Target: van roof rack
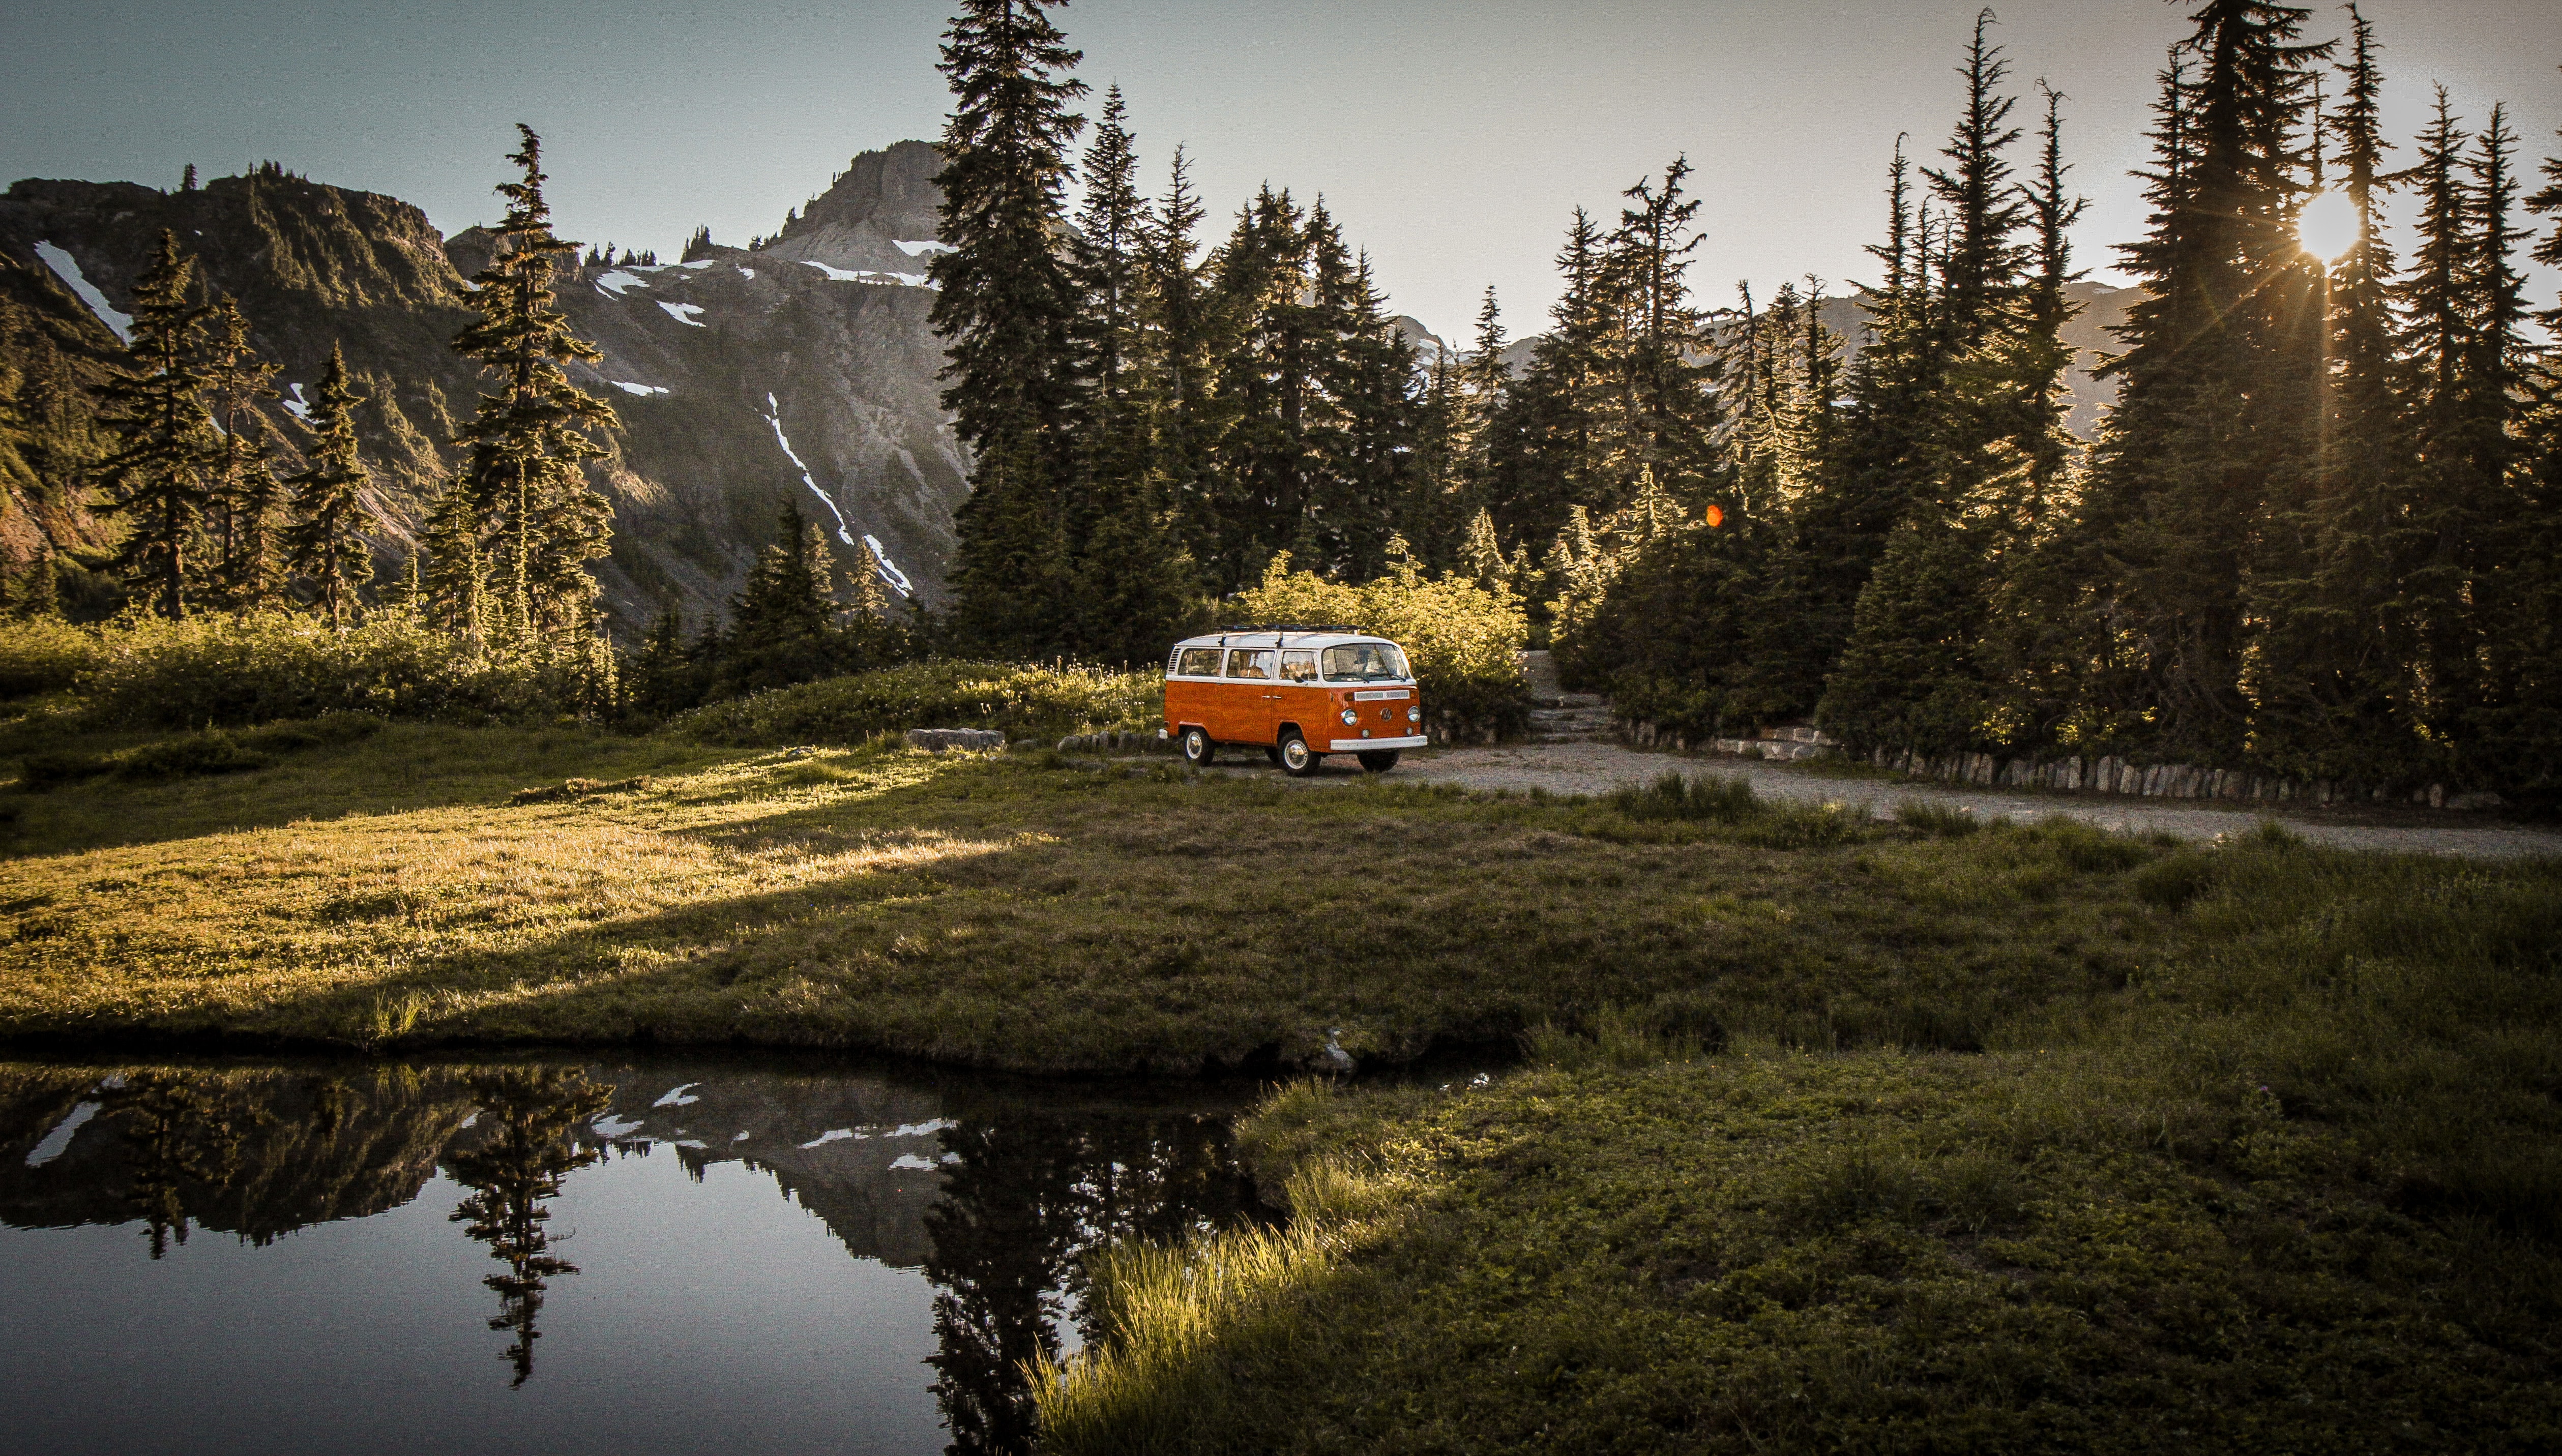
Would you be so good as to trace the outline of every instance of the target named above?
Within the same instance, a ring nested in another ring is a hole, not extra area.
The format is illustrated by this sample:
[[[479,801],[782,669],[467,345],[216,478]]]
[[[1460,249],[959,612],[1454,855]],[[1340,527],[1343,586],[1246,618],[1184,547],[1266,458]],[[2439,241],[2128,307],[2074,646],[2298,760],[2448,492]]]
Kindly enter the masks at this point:
[[[1324,633],[1361,634],[1362,628],[1338,624],[1309,624],[1283,623],[1279,624],[1255,624],[1222,626],[1214,630],[1219,634],[1290,633]]]

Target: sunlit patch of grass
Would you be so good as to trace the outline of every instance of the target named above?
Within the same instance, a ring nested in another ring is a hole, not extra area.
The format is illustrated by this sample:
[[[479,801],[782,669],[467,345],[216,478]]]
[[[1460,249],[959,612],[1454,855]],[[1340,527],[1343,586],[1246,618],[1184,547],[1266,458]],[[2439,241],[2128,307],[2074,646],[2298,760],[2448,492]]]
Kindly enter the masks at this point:
[[[218,1031],[338,1041],[648,1038],[860,1046],[1021,1068],[1184,1071],[1254,1063],[1321,1064],[1329,1037],[1364,1061],[1411,1057],[1438,1041],[1501,1042],[1545,1023],[1587,1029],[1598,1008],[1617,1005],[1647,1034],[1717,1045],[1736,1033],[1789,1044],[1974,1046],[2000,1008],[2112,987],[2116,952],[2154,913],[2131,898],[2123,853],[2076,863],[2004,840],[1999,854],[1900,843],[1898,830],[1825,810],[1755,803],[1746,792],[1683,786],[1680,806],[1500,796],[1390,781],[1308,795],[1268,775],[1195,775],[1173,765],[1098,765],[1041,754],[928,755],[879,740],[845,751],[742,752],[560,732],[395,725],[363,742],[293,754],[266,770],[153,785],[105,779],[40,796],[18,839],[30,908],[0,924],[0,1031]],[[1966,876],[2043,877],[1987,914]],[[573,781],[623,789],[602,793],[517,794]]]

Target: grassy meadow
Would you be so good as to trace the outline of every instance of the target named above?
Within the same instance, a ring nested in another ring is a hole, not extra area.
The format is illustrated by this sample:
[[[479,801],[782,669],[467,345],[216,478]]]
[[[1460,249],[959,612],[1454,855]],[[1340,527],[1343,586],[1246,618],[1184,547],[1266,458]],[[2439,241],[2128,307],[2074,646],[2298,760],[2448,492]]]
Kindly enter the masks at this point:
[[[2210,853],[2185,849],[2132,872],[2164,914],[2123,986],[2002,1012],[1976,1055],[1912,1042],[1844,1050],[1766,1034],[1689,1035],[1623,1013],[1528,1036],[1530,1067],[1482,1089],[1286,1087],[1243,1126],[1262,1183],[1287,1191],[1288,1225],[1113,1254],[1097,1273],[1114,1339],[1039,1384],[1050,1449],[1059,1452],[2548,1451],[2562,1434],[2562,874],[2552,865],[2497,870],[2329,853],[2271,835]]]
[[[1291,1209],[1281,1226],[1116,1251],[1096,1273],[1111,1336],[1038,1382],[1049,1448],[1073,1451],[2548,1450],[2562,1439],[2562,865],[2350,855],[2270,829],[2211,846],[1909,810],[1895,821],[1755,801],[1741,785],[1672,779],[1597,801],[1486,796],[1383,779],[1313,785],[1145,762],[915,753],[884,737],[811,753],[551,728],[322,718],[210,733],[95,732],[33,711],[1,729],[0,1037],[406,1050],[447,1043],[700,1043],[860,1048],[1034,1072],[1144,1074],[1327,1069],[1336,1045],[1371,1067],[1466,1044],[1525,1063],[1480,1086],[1287,1083],[1242,1128],[1260,1182]]]
[[[374,1047],[453,1041],[664,1041],[860,1047],[1018,1070],[1115,1073],[1327,1065],[1329,1040],[1364,1062],[1409,1059],[1436,1044],[1510,1042],[1526,1028],[1623,1005],[1693,1035],[1758,1033],[1827,1045],[1976,1046],[2006,1013],[2114,990],[2137,971],[2163,920],[2143,873],[2176,852],[2058,824],[1970,838],[1677,789],[1594,803],[1491,798],[1380,781],[1310,789],[1263,776],[1189,775],[1170,765],[921,754],[885,741],[801,756],[557,730],[391,724],[357,737],[263,753],[263,766],[161,778],[116,767],[152,759],[224,760],[200,735],[85,744],[94,774],[7,792],[9,888],[0,906],[0,1035],[212,1035]],[[577,778],[620,791],[514,801]]]

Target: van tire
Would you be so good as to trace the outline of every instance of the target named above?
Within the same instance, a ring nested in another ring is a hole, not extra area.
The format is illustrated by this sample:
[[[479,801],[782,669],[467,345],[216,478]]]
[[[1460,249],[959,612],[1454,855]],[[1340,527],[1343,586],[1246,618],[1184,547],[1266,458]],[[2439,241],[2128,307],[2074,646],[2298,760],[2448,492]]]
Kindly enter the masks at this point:
[[[1187,764],[1195,768],[1208,766],[1214,762],[1216,749],[1204,730],[1196,725],[1184,728],[1180,739],[1182,755]]]
[[[1367,772],[1373,774],[1385,773],[1395,767],[1399,760],[1399,750],[1361,751],[1357,756],[1362,768]]]
[[[1294,729],[1287,730],[1273,752],[1284,772],[1292,777],[1308,777],[1317,773],[1323,757],[1311,749],[1301,733]]]

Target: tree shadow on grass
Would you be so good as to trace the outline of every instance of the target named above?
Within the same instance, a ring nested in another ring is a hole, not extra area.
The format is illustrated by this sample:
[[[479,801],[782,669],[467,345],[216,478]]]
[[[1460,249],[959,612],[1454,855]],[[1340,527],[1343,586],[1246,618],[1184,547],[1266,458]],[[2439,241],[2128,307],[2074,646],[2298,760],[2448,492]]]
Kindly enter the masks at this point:
[[[449,1037],[604,1042],[638,1040],[857,1047],[1020,1071],[1189,1072],[1235,1064],[1330,1065],[1333,1042],[1366,1059],[1404,1060],[1442,1041],[1497,1041],[1544,1023],[1577,1026],[1614,1006],[1641,1009],[1651,1028],[1716,1044],[1737,1033],[1830,1048],[1881,1044],[1975,1050],[1988,1024],[2029,1004],[2103,990],[2091,963],[2029,916],[1948,922],[1923,904],[1839,893],[1841,870],[1810,859],[1782,898],[1701,897],[1702,881],[1777,880],[1768,856],[1730,845],[1627,846],[1526,825],[1427,816],[1378,817],[1348,827],[1339,816],[1259,807],[1180,786],[1105,797],[962,798],[1006,784],[942,779],[678,832],[736,852],[772,851],[776,885],[579,927],[503,953],[433,959],[275,1008],[274,1024],[366,1043]]]
[[[617,779],[651,773],[684,773],[757,756],[751,752],[702,748],[662,739],[617,738],[570,730],[474,729],[403,722],[356,743],[311,748],[276,756],[269,767],[210,776],[140,781],[102,775],[36,794],[22,789],[0,790],[0,858],[28,857],[160,843],[226,832],[280,827],[301,821],[375,817],[501,802],[515,790],[578,777]],[[119,735],[105,746],[123,748],[154,741],[149,735]]]

